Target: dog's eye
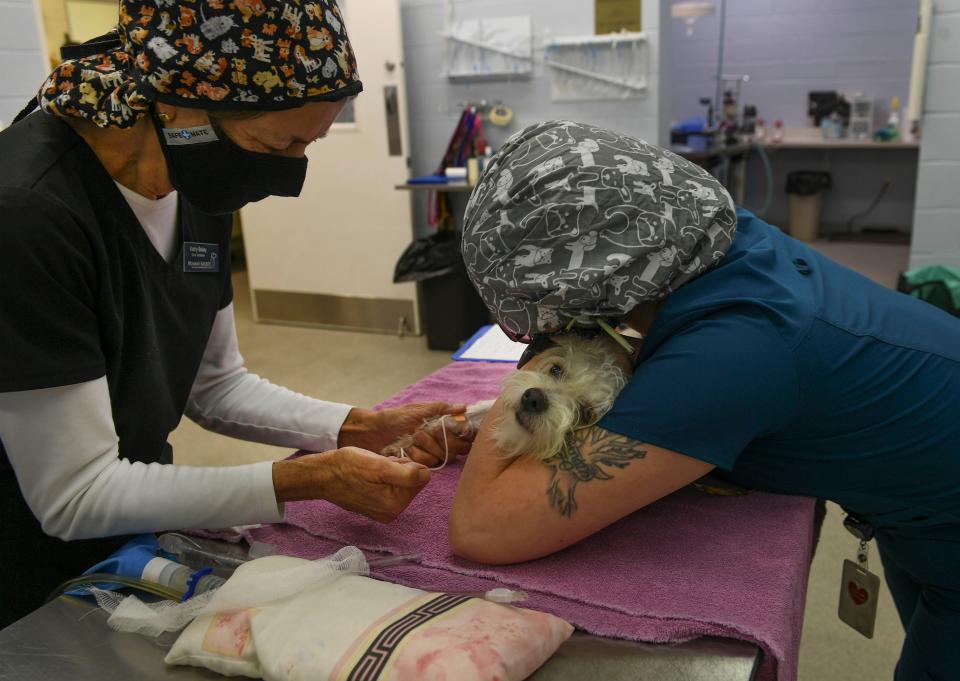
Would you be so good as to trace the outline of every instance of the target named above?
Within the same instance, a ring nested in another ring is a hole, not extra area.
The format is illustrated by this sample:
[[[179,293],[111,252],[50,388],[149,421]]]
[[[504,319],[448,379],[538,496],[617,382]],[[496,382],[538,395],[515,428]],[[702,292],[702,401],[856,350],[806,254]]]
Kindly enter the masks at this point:
[[[594,411],[588,406],[580,406],[580,424],[589,424],[593,423],[594,415]]]
[[[550,367],[549,371],[549,375],[554,378],[560,380],[564,375],[564,371],[563,367],[558,364],[555,364]]]

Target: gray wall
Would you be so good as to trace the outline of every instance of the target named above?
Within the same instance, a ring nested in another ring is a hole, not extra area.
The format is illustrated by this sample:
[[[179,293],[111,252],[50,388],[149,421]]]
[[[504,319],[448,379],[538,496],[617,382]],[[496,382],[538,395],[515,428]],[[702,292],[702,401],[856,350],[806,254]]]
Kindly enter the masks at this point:
[[[727,11],[724,72],[733,74],[748,73],[752,79],[743,88],[744,103],[755,104],[768,122],[780,117],[788,127],[805,127],[807,92],[811,90],[861,91],[871,97],[888,100],[897,95],[905,102],[909,89],[909,79],[918,4],[917,0],[725,0]],[[696,20],[693,37],[686,37],[683,21],[674,21],[670,72],[673,78],[672,115],[676,120],[704,113],[698,98],[714,95],[720,14]]]
[[[643,29],[648,35],[650,61],[647,75],[648,91],[639,99],[586,102],[550,102],[550,75],[544,64],[535,64],[532,78],[512,81],[452,82],[442,75],[444,52],[442,0],[401,0],[401,6],[411,148],[409,152],[412,175],[430,174],[436,169],[461,113],[457,102],[483,100],[501,100],[515,111],[514,120],[507,129],[486,125],[486,135],[495,149],[511,134],[538,120],[564,118],[592,122],[655,142],[667,141],[670,98],[667,79],[660,79],[663,51],[669,49],[669,31],[660,31],[661,7],[667,8],[669,0],[642,0]],[[533,24],[535,55],[543,55],[538,47],[551,37],[592,35],[594,26],[593,3],[582,0],[452,0],[455,20],[502,16],[531,15]],[[423,192],[416,192],[414,199],[414,223],[419,234],[426,231],[426,211]],[[465,194],[454,197],[453,209],[458,218],[465,205]]]
[[[0,0],[4,18],[0,23],[0,122],[9,126],[14,116],[21,110],[28,99],[36,94],[48,73],[41,43],[41,31],[39,23],[39,13],[32,0]]]
[[[919,0],[727,0],[727,34],[725,44],[725,73],[751,75],[742,92],[743,103],[754,104],[769,123],[780,117],[787,127],[806,127],[807,92],[813,90],[862,91],[870,97],[888,102],[896,95],[906,104]],[[765,219],[786,226],[789,204],[784,190],[787,173],[793,170],[827,170],[833,175],[834,187],[824,198],[824,232],[842,231],[848,219],[868,207],[888,178],[892,187],[871,215],[856,222],[857,227],[908,228],[913,218],[918,154],[914,151],[779,151],[773,157],[775,199]],[[672,79],[672,121],[705,113],[698,101],[701,96],[714,97],[719,27],[719,15],[697,20],[692,38],[687,36],[682,21],[673,21],[670,68]],[[746,202],[749,208],[759,208],[762,181],[758,172],[750,172],[758,192]]]
[[[933,19],[923,121],[924,129],[921,148],[911,259],[911,267],[933,264],[949,264],[960,267],[960,0],[934,0],[935,12]]]

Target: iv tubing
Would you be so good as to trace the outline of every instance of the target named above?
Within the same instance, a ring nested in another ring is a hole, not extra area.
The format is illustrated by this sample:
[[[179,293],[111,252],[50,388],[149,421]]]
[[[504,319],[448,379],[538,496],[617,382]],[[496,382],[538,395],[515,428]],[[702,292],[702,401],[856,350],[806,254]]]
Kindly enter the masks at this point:
[[[48,603],[63,594],[77,587],[93,585],[99,583],[117,583],[131,588],[135,588],[168,600],[180,601],[185,593],[175,589],[171,589],[162,585],[124,576],[104,573],[94,573],[73,578],[62,583],[51,592],[44,602]]]
[[[754,147],[764,167],[765,175],[765,199],[763,205],[759,208],[753,211],[757,216],[762,217],[770,210],[773,199],[773,180],[772,165],[769,156],[761,144],[755,142]]]

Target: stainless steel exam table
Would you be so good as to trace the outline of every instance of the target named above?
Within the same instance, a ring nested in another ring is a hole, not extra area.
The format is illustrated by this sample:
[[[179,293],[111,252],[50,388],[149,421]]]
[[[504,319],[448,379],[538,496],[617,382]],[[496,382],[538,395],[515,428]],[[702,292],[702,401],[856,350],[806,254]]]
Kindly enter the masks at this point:
[[[86,600],[62,595],[0,632],[0,681],[194,681],[226,678],[205,669],[166,665],[162,660],[177,634],[170,634],[166,645],[143,635],[115,632],[106,625],[107,614]],[[577,631],[530,679],[540,681],[601,679],[605,681],[752,681],[763,655],[757,645],[728,639],[703,638],[681,644],[651,644],[603,638]],[[235,544],[200,539],[195,539],[203,548],[223,555],[246,559],[246,550]]]

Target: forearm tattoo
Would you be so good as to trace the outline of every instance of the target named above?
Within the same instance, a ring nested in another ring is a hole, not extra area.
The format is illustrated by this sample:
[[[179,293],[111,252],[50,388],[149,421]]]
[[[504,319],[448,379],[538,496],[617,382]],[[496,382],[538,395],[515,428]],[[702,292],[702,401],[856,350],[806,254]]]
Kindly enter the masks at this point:
[[[577,485],[595,480],[612,480],[614,469],[626,469],[633,460],[643,459],[646,454],[643,443],[592,426],[570,434],[563,449],[543,463],[551,469],[551,478],[547,492],[550,502],[563,516],[570,517],[577,508],[575,493]]]

